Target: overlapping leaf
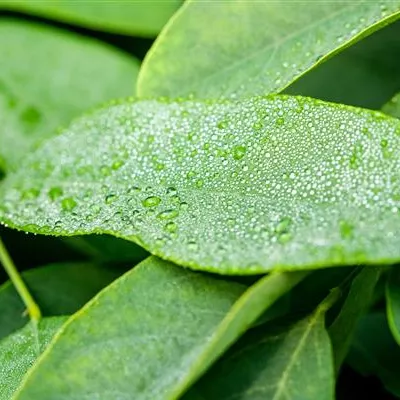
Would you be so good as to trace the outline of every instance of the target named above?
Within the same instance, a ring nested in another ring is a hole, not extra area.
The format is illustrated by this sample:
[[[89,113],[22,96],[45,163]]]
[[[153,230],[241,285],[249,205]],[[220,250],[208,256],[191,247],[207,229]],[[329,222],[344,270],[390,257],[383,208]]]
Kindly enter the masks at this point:
[[[400,251],[396,235],[400,222],[400,198],[399,161],[394,152],[400,141],[400,122],[379,113],[300,98],[277,96],[236,102],[202,102],[198,101],[164,102],[153,100],[115,104],[73,124],[67,132],[49,141],[27,160],[20,169],[5,180],[0,190],[0,221],[26,231],[62,235],[108,233],[135,241],[156,255],[194,268],[224,273],[245,274],[269,271],[367,263],[390,263],[400,259]]]
[[[384,312],[373,312],[364,317],[358,325],[349,355],[347,360],[350,365],[361,374],[365,376],[377,376],[382,382],[386,389],[398,397],[400,396],[400,386],[398,377],[400,373],[400,348],[393,338],[388,328],[387,321]]]
[[[114,1],[100,1],[94,2],[90,0],[59,0],[55,1],[41,0],[0,0],[0,9],[7,9],[25,12],[31,14],[80,25],[94,29],[143,36],[155,36],[160,30],[179,6],[183,0],[164,0],[156,2],[152,1],[134,0],[118,2]]]
[[[282,90],[307,71],[342,49],[400,16],[400,0],[362,1],[334,1],[320,0],[307,3],[307,7],[301,2],[270,1],[250,2],[243,1],[227,2],[204,2],[200,0],[188,0],[157,40],[156,44],[148,55],[139,77],[137,93],[141,96],[186,96],[193,93],[196,97],[212,98],[231,95],[242,96],[262,95]]]
[[[0,341],[0,400],[10,400],[22,381],[23,377],[31,366],[33,365],[37,358],[44,350],[54,335],[66,320],[66,317],[44,318],[36,328],[29,324],[19,331]]]
[[[118,272],[110,269],[92,264],[72,263],[55,264],[31,270],[21,274],[27,286],[39,305],[43,314],[47,316],[64,315],[68,315],[74,313],[96,294],[99,291],[118,277]],[[9,282],[0,287],[0,339],[26,324],[28,317],[25,312],[25,306],[11,283]]]
[[[282,328],[265,327],[248,333],[182,398],[186,400],[207,399],[229,400],[233,399],[250,400],[262,400],[266,399],[277,400],[289,399],[293,400],[314,399],[329,400],[334,399],[334,375],[332,351],[328,333],[325,329],[324,323],[325,313],[330,305],[330,301],[325,301],[312,314],[290,327]]]
[[[324,100],[373,109],[380,109],[400,88],[400,74],[398,74],[398,56],[400,52],[400,20],[390,25],[344,50],[304,75],[288,87],[284,92],[290,94],[307,96]]]
[[[246,291],[243,285],[183,269],[151,256],[137,267],[113,283],[78,313],[72,317],[29,375],[16,398],[33,400],[90,398],[127,398],[159,400],[176,399],[185,391],[191,383],[203,373],[218,356],[244,332],[265,309],[302,279],[303,273],[277,274],[264,278]]]
[[[139,63],[134,59],[96,41],[44,26],[10,20],[1,20],[0,25],[0,52],[2,56],[0,75],[0,158],[4,159],[0,164],[10,168],[16,167],[26,152],[43,139],[55,134],[58,127],[64,125],[89,108],[117,97],[128,96],[133,93]]]

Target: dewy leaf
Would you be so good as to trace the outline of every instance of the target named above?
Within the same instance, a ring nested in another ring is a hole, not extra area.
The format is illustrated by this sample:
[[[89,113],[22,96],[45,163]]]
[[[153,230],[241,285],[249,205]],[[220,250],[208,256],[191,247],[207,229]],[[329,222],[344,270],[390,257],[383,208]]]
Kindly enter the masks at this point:
[[[346,299],[339,314],[329,329],[329,334],[331,338],[334,354],[336,371],[338,372],[350,348],[353,337],[357,324],[360,319],[370,306],[376,285],[383,269],[382,267],[372,266],[365,266],[354,279]]]
[[[12,168],[19,164],[22,157],[34,146],[45,138],[55,133],[56,129],[89,108],[117,97],[128,96],[133,93],[138,69],[138,61],[114,49],[94,40],[40,25],[10,20],[0,20],[0,52],[2,59],[0,74],[0,157],[4,159],[6,167]]]
[[[183,0],[164,0],[155,2],[153,1],[133,0],[125,1],[100,1],[94,2],[91,0],[59,0],[55,1],[41,0],[0,0],[0,9],[9,9],[28,13],[65,22],[71,23],[94,29],[126,34],[155,37],[168,20],[172,14],[176,11]]]
[[[96,294],[100,290],[118,277],[118,272],[108,268],[92,264],[72,263],[54,264],[24,272],[22,276],[34,298],[36,299],[44,315],[48,316],[61,315],[68,315],[74,313]],[[25,307],[12,284],[8,282],[0,287],[0,338],[1,338],[22,327],[28,322],[28,318],[24,313]]]
[[[269,327],[269,333],[265,327],[248,332],[220,361],[216,363],[198,383],[181,400],[209,399],[228,400],[234,399],[247,400],[299,400],[308,399],[333,400],[335,384],[332,351],[329,336],[324,325],[325,313],[329,307],[329,303],[323,302],[314,312],[306,318],[285,329],[276,329]]]
[[[284,273],[273,274],[262,279],[246,291],[244,285],[184,269],[151,256],[145,261],[109,286],[69,320],[55,340],[27,377],[16,398],[34,400],[80,399],[84,398],[169,400],[176,399],[250,326],[261,313],[302,279],[305,273]]]
[[[158,38],[155,45],[148,55],[139,76],[138,91],[139,96],[186,96],[192,94],[197,97],[208,98],[236,96],[242,97],[280,92],[303,74],[339,51],[389,23],[400,16],[400,0],[360,1],[343,0],[336,1],[322,0],[308,2],[306,8],[303,2],[283,1],[226,1],[204,2],[200,0],[188,0],[181,8]]]
[[[54,335],[67,319],[67,317],[55,317],[42,319],[36,329],[30,324],[26,325],[23,329],[0,341],[0,400],[10,400],[22,381],[23,377],[39,356],[43,351]]]
[[[400,93],[397,95],[389,102],[383,107],[383,111],[388,114],[394,116],[398,118],[400,118]]]
[[[395,152],[400,145],[400,121],[380,113],[307,99],[283,96],[273,96],[237,102],[203,102],[199,101],[165,102],[153,100],[115,104],[78,121],[63,134],[48,141],[29,158],[18,171],[4,180],[0,189],[0,221],[26,231],[46,234],[65,235],[108,233],[135,241],[154,254],[192,268],[228,274],[252,274],[275,270],[294,270],[344,265],[390,263],[400,260],[397,232],[400,225],[400,162]]]
[[[393,338],[388,327],[386,318],[384,312],[374,312],[363,317],[358,326],[347,361],[353,369],[357,370],[361,374],[365,376],[375,375],[381,380],[386,389],[398,397],[400,397],[400,383],[399,379],[400,371],[400,348]]]

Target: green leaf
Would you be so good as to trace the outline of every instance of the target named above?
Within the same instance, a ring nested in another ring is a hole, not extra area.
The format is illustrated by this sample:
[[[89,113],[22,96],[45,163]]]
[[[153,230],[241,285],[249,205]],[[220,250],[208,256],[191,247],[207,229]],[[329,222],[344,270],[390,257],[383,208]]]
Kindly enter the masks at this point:
[[[53,135],[59,126],[64,125],[87,109],[114,98],[132,95],[138,70],[138,61],[112,48],[93,40],[42,25],[6,20],[0,20],[0,52],[2,59],[0,74],[0,153],[8,168],[13,169],[19,164],[23,156],[45,138]]]
[[[78,121],[63,134],[48,141],[29,158],[18,171],[4,180],[0,190],[0,221],[13,227],[36,233],[63,235],[106,233],[132,240],[156,255],[192,268],[227,274],[252,274],[275,270],[294,270],[347,265],[392,263],[400,259],[397,234],[400,222],[400,162],[394,152],[400,145],[400,121],[380,113],[307,99],[283,96],[273,96],[237,102],[163,101],[154,100],[119,103]],[[51,194],[55,191],[61,194],[56,198]]]
[[[387,315],[388,320],[390,329],[395,339],[400,347],[400,274],[397,268],[393,268],[390,274],[387,282],[386,291]]]
[[[324,302],[311,315],[289,327],[279,329],[272,327],[255,330],[248,333],[218,362],[207,373],[183,398],[183,400],[206,399],[277,400],[299,400],[310,399],[333,400],[335,384],[332,351],[329,336],[324,325],[325,313],[330,306],[330,302]]]
[[[49,316],[72,314],[80,308],[100,290],[119,276],[118,272],[114,270],[92,264],[65,263],[63,264],[54,264],[24,272],[22,276],[33,296],[39,305],[44,315]],[[0,287],[0,338],[1,338],[22,327],[28,322],[28,316],[24,315],[25,307],[12,284],[9,281]]]
[[[383,112],[384,112],[395,117],[400,118],[400,92],[399,94],[394,97],[394,98],[383,107]]]
[[[164,0],[155,2],[153,1],[133,0],[125,1],[103,1],[81,0],[77,1],[71,0],[59,0],[55,1],[41,0],[0,0],[0,9],[12,10],[19,11],[64,22],[75,24],[94,29],[119,33],[149,37],[155,37],[168,20],[172,14],[176,11],[183,0]]]
[[[151,256],[145,261],[109,286],[98,296],[67,322],[62,331],[30,373],[16,398],[34,400],[82,398],[90,394],[91,398],[125,398],[161,400],[176,399],[245,331],[264,310],[301,280],[305,273],[274,274],[261,280],[245,292],[243,285],[184,269]]]
[[[365,376],[375,375],[381,380],[386,389],[396,396],[400,396],[400,383],[399,379],[400,371],[400,348],[394,340],[388,328],[386,317],[383,312],[373,312],[362,318],[358,326],[347,361],[356,370],[361,374]]]
[[[364,267],[359,274],[354,278],[351,287],[344,303],[338,315],[329,329],[329,334],[331,338],[334,354],[336,370],[338,372],[350,348],[356,327],[360,319],[366,312],[371,303],[376,285],[383,269],[382,267],[373,266]]]
[[[187,96],[191,94],[197,97],[208,98],[228,97],[233,95],[242,97],[280,92],[303,74],[339,51],[398,18],[400,14],[400,0],[366,1],[336,1],[320,0],[307,3],[307,9],[302,2],[268,1],[253,2],[237,1],[204,2],[200,0],[188,0],[182,7],[158,38],[153,48],[148,54],[138,79],[138,96]]]
[[[38,327],[33,327],[30,323],[22,329],[8,337],[0,341],[0,400],[10,400],[22,381],[23,377],[36,360],[38,356],[42,353],[56,332],[67,319],[67,317],[54,317],[41,320]]]
[[[304,75],[285,90],[286,94],[302,95],[329,101],[373,109],[380,109],[395,93],[400,86],[400,75],[398,71],[398,58],[392,55],[400,53],[400,21],[397,21],[346,49],[339,54],[318,66]]]

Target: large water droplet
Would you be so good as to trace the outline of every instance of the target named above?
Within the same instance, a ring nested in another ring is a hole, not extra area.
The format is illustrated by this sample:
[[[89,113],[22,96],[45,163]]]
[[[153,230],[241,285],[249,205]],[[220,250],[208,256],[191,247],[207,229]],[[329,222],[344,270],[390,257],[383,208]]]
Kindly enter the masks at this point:
[[[150,196],[148,197],[142,201],[142,203],[144,207],[155,207],[159,205],[162,199],[156,196]]]

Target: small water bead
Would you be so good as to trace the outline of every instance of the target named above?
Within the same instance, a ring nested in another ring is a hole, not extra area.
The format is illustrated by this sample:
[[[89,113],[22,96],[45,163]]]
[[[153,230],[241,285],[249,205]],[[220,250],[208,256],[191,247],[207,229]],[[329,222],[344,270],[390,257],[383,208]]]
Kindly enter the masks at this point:
[[[172,222],[168,222],[164,227],[164,229],[168,232],[173,233],[177,231],[177,225],[176,223],[171,221]]]
[[[292,223],[292,219],[288,217],[282,217],[275,228],[275,232],[279,234],[280,233],[284,233],[288,231]]]
[[[104,176],[110,176],[111,174],[111,169],[107,166],[104,165],[100,167],[100,173]]]
[[[33,199],[37,198],[39,196],[40,192],[38,189],[34,188],[30,188],[22,193],[22,199],[26,200]]]
[[[167,193],[167,195],[172,196],[172,197],[176,195],[177,193],[177,189],[174,187],[168,187],[166,191]]]
[[[117,170],[123,166],[124,164],[124,162],[120,160],[116,160],[118,161],[114,161],[112,165],[111,164],[111,168],[114,170]]]
[[[222,120],[218,122],[217,125],[218,129],[224,129],[226,128],[228,124],[227,121],[223,120]]]
[[[161,202],[161,198],[160,198],[156,196],[150,196],[148,197],[142,201],[143,206],[146,207],[154,207],[158,206]]]
[[[192,252],[197,252],[199,247],[198,248],[198,243],[196,241],[192,240],[190,241],[189,241],[187,245],[188,245],[188,249]]]
[[[204,180],[202,179],[198,179],[195,184],[197,188],[202,188],[204,185]]]
[[[61,196],[63,195],[63,191],[61,187],[52,187],[48,192],[48,194],[49,198],[53,201],[57,199]]]
[[[105,203],[109,205],[110,204],[112,204],[116,199],[117,201],[118,196],[115,194],[108,194],[105,198]]]
[[[133,186],[129,188],[128,193],[129,194],[136,194],[140,192],[141,190],[141,188],[137,186]]]
[[[180,210],[185,211],[189,208],[189,207],[188,203],[184,202],[180,203]]]
[[[388,144],[388,140],[386,139],[382,139],[380,143],[381,147],[383,148],[387,148]]]
[[[64,211],[71,211],[77,206],[77,202],[71,197],[67,197],[61,201],[61,206]]]
[[[163,220],[176,218],[179,214],[179,211],[175,209],[169,209],[161,212],[157,215],[157,219],[158,218]]]
[[[340,230],[340,234],[343,239],[348,239],[353,237],[354,233],[354,225],[346,221],[340,221],[339,226]]]
[[[246,152],[246,147],[241,145],[240,145],[233,147],[233,158],[236,160],[240,160],[245,156]]]

